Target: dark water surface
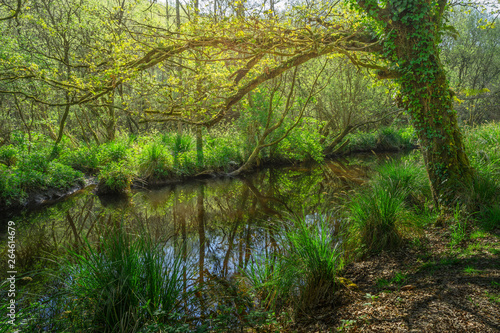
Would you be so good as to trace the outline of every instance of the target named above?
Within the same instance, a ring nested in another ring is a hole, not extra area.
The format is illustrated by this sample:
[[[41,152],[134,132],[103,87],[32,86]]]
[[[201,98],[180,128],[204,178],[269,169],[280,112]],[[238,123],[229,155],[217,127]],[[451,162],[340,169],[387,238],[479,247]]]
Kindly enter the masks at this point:
[[[0,218],[0,241],[4,250],[6,239],[6,224],[10,219],[16,223],[16,251],[18,271],[41,268],[40,257],[47,257],[47,253],[56,253],[65,248],[80,244],[86,239],[97,242],[108,234],[113,226],[124,226],[130,233],[149,233],[156,241],[168,244],[171,239],[181,240],[200,270],[223,276],[231,272],[236,267],[245,265],[254,253],[266,251],[272,247],[273,239],[271,224],[276,231],[282,228],[281,224],[294,213],[303,214],[313,214],[330,210],[346,192],[365,181],[370,165],[388,157],[370,155],[343,160],[327,161],[320,165],[305,165],[263,170],[240,178],[224,178],[190,181],[183,184],[155,189],[134,190],[131,195],[120,197],[101,197],[94,194],[92,186],[76,193],[58,203]]]

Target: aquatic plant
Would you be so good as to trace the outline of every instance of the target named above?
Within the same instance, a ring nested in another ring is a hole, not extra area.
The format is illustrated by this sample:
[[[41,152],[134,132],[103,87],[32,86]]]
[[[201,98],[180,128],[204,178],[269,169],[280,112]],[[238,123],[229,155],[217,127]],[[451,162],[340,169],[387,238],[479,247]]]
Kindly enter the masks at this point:
[[[67,259],[63,261],[63,271],[67,277],[64,281],[66,285],[64,293],[68,300],[65,311],[72,311],[86,315],[82,318],[76,318],[71,324],[99,332],[135,332],[147,324],[156,323],[166,324],[180,322],[184,307],[180,304],[189,295],[185,291],[185,283],[183,274],[186,270],[180,258],[173,255],[146,236],[136,236],[128,234],[120,227],[101,242],[98,246],[86,242],[81,249],[70,251]]]

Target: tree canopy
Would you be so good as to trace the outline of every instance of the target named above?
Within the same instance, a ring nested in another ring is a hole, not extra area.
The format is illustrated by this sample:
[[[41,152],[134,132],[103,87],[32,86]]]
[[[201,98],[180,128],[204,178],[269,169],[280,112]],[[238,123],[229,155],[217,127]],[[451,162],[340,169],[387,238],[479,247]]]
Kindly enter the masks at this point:
[[[13,97],[12,102],[19,107],[58,108],[58,128],[52,128],[51,121],[37,118],[47,126],[57,145],[61,141],[68,118],[76,118],[80,125],[90,112],[102,122],[109,140],[115,137],[118,110],[125,113],[136,126],[140,123],[180,121],[187,124],[210,127],[219,122],[251,93],[259,90],[263,84],[315,59],[344,57],[357,67],[373,70],[380,79],[395,79],[399,86],[398,105],[408,110],[421,142],[436,202],[447,204],[452,201],[462,180],[472,181],[473,175],[463,145],[453,105],[453,97],[440,56],[440,44],[447,32],[454,30],[447,26],[451,5],[447,0],[392,0],[386,1],[364,0],[309,3],[295,2],[280,6],[273,1],[261,3],[245,2],[182,3],[178,0],[174,5],[143,1],[51,0],[28,2],[11,2],[4,0],[1,4],[1,24],[3,48],[0,59],[0,95]],[[496,17],[492,16],[489,24],[493,26]]]

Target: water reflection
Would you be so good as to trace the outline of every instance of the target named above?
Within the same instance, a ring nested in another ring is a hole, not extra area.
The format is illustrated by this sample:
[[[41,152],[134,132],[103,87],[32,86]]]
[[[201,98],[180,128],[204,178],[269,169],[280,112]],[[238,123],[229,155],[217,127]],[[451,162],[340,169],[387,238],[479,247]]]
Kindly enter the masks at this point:
[[[156,241],[167,245],[186,262],[194,260],[193,264],[197,269],[197,279],[201,282],[211,276],[225,277],[236,271],[238,267],[246,267],[254,255],[267,255],[276,249],[276,232],[282,228],[281,221],[292,213],[305,214],[328,210],[344,192],[365,181],[368,168],[356,162],[344,160],[327,162],[321,165],[310,166],[306,165],[276,169],[268,169],[245,177],[195,181],[185,184],[148,190],[138,190],[130,196],[120,197],[97,197],[90,187],[57,204],[34,211],[24,212],[0,221],[2,227],[10,220],[15,220],[17,228],[17,256],[19,268],[36,269],[41,257],[47,257],[47,253],[59,253],[66,247],[79,247],[86,239],[99,245],[99,240],[107,237],[114,227],[123,226],[130,233],[147,233]],[[5,231],[1,230],[2,243],[6,241]]]

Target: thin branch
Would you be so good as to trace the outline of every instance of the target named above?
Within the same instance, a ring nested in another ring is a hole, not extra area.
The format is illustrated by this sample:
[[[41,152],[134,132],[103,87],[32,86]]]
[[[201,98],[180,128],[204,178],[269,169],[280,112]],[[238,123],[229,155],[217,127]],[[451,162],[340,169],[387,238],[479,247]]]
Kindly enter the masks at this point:
[[[8,20],[10,19],[17,18],[21,11],[22,5],[22,0],[17,0],[17,6],[13,13],[9,16],[8,16],[1,18],[0,17],[0,21]]]

